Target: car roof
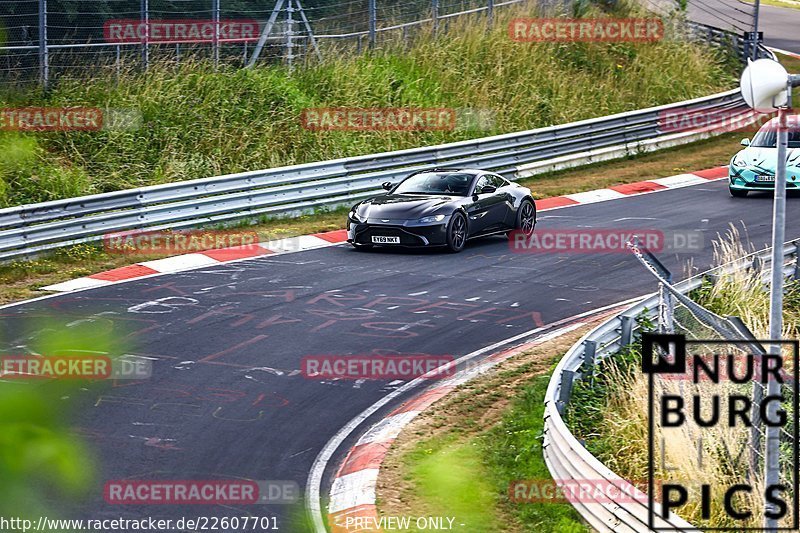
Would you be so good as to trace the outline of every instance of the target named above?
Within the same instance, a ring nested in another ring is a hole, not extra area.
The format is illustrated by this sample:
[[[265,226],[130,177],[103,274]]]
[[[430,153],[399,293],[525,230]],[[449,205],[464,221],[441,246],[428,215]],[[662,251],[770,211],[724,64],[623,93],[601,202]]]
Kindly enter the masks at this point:
[[[415,173],[430,172],[462,173],[465,174],[473,174],[475,175],[490,172],[484,170],[478,169],[447,167],[435,167],[437,168],[422,170]]]

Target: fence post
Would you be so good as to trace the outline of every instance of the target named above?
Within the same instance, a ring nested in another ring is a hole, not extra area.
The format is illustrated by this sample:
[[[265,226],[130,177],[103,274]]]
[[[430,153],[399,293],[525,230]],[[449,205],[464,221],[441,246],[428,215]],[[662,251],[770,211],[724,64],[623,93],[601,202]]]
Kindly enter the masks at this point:
[[[39,0],[39,54],[40,82],[45,90],[47,89],[49,78],[49,58],[47,42],[47,0]]]
[[[376,43],[377,19],[377,6],[376,4],[377,0],[369,0],[368,5],[368,15],[369,19],[368,23],[369,41],[369,46],[371,49],[375,47]]]
[[[141,51],[143,68],[147,71],[149,64],[149,4],[148,0],[140,0],[140,20],[144,28],[144,34],[142,38],[142,44]]]
[[[665,288],[664,284],[660,283],[659,286],[659,325],[659,331],[666,333],[674,333],[674,304],[671,293]]]
[[[214,32],[212,38],[214,68],[217,69],[219,62],[219,52],[220,22],[220,0],[212,0],[212,21],[214,28]]]
[[[439,25],[439,0],[432,0],[432,4],[431,6],[432,12],[433,28],[435,34],[438,31]]]
[[[115,48],[115,54],[116,74],[117,82],[118,84],[121,76],[121,47],[118,43]]]
[[[288,0],[286,8],[286,22],[287,26],[286,31],[286,58],[288,67],[290,72],[293,70],[293,61],[294,57],[293,50],[294,45],[293,38],[293,33],[294,23],[293,14],[294,10],[292,0]]]
[[[487,17],[489,25],[493,24],[494,4],[494,0],[487,0]]]

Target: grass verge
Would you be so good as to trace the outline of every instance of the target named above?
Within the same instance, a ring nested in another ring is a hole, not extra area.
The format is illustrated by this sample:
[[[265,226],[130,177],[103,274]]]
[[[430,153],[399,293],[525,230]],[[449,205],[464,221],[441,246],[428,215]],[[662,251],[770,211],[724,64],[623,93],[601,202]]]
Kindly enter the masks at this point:
[[[16,155],[0,165],[0,207],[272,167],[437,144],[591,118],[707,95],[734,86],[738,65],[730,55],[698,44],[671,38],[652,43],[520,43],[509,38],[508,25],[511,18],[538,16],[536,3],[498,11],[490,29],[483,18],[467,17],[451,21],[447,32],[418,31],[407,46],[389,43],[364,56],[326,50],[324,61],[291,71],[280,65],[251,69],[214,69],[208,64],[187,59],[179,65],[155,64],[144,74],[132,65],[116,76],[89,80],[62,78],[44,95],[30,91],[0,96],[5,106],[91,106],[141,113],[140,127],[83,132],[0,133],[0,151]],[[304,109],[328,107],[371,108],[447,108],[455,111],[457,128],[441,131],[315,131],[304,128],[301,119]],[[603,12],[595,5],[584,4],[582,17],[646,15],[623,1]]]
[[[519,480],[551,480],[542,455],[543,406],[542,401],[552,367],[587,328],[581,328],[504,362],[488,374],[464,385],[419,416],[405,429],[394,443],[382,466],[377,488],[378,506],[381,516],[411,517],[428,516],[453,517],[457,529],[468,531],[494,531],[579,532],[590,531],[569,503],[515,503],[509,498],[508,489],[511,482]]]

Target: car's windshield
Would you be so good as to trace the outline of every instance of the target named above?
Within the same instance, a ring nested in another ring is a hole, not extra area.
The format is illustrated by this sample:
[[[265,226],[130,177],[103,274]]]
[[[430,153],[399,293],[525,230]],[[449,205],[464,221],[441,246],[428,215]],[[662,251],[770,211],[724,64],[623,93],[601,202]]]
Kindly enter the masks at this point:
[[[773,148],[777,146],[777,129],[773,126],[767,126],[758,131],[753,140],[750,146],[757,147],[771,147]],[[790,129],[788,133],[788,148],[800,148],[800,129]]]
[[[395,194],[440,194],[464,196],[468,194],[470,184],[473,178],[473,174],[459,173],[424,172],[411,176],[402,182],[394,191]]]

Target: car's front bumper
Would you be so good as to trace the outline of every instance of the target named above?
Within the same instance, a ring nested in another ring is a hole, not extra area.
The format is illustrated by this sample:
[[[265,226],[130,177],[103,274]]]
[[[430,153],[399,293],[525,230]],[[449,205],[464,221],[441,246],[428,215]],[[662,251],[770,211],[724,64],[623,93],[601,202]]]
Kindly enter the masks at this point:
[[[730,164],[728,175],[730,188],[736,190],[756,191],[763,190],[774,190],[775,186],[774,181],[774,173],[767,172],[752,168],[746,167],[736,167]],[[800,189],[800,169],[787,168],[787,190],[796,189]],[[773,181],[758,181],[758,176],[769,176],[773,177]]]
[[[367,245],[413,247],[440,246],[447,244],[447,227],[450,217],[446,216],[444,220],[426,225],[420,224],[415,221],[393,220],[386,222],[371,220],[364,222],[358,222],[348,218],[347,224],[347,242],[356,245]],[[387,237],[399,237],[399,243],[379,243],[373,242],[372,236]]]

